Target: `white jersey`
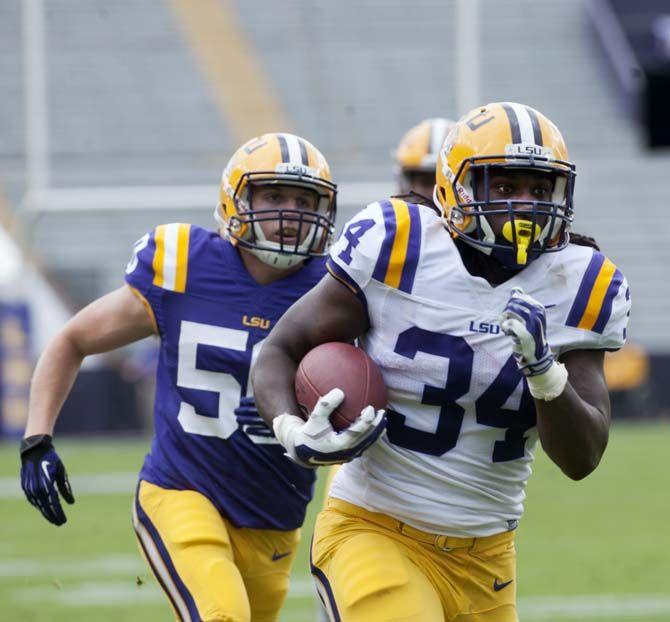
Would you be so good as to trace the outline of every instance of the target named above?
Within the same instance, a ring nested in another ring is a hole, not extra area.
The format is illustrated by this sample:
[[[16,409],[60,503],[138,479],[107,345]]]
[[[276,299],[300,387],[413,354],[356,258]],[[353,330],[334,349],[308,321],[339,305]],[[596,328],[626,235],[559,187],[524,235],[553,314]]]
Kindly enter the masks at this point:
[[[395,199],[372,204],[352,219],[331,251],[328,267],[331,274],[352,289],[366,304],[371,329],[359,340],[361,346],[380,367],[389,392],[388,432],[359,458],[340,468],[330,494],[372,511],[384,513],[425,531],[457,536],[486,536],[514,528],[523,511],[524,489],[530,473],[537,436],[534,401],[512,355],[512,340],[501,331],[499,317],[515,286],[543,303],[547,311],[547,339],[555,355],[574,349],[617,349],[623,346],[630,303],[627,283],[621,272],[605,256],[591,248],[572,245],[558,252],[544,254],[499,287],[469,274],[443,221],[432,209]]]

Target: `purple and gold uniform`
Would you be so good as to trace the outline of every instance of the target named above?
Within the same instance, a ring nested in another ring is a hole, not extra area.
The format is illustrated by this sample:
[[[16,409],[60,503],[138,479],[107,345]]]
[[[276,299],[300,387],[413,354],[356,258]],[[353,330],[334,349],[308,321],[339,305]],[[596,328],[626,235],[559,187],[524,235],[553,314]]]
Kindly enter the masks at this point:
[[[142,299],[156,326],[161,342],[155,402],[155,437],[142,468],[134,510],[134,523],[142,549],[172,603],[180,620],[227,620],[248,619],[259,620],[274,620],[288,588],[288,577],[306,507],[312,495],[314,472],[300,467],[284,457],[284,451],[253,408],[249,371],[267,333],[288,307],[317,283],[325,271],[323,259],[309,259],[301,269],[269,284],[260,286],[248,273],[236,248],[217,233],[192,225],[175,223],[160,226],[137,242],[126,272],[126,281]],[[230,594],[247,591],[248,601]]]

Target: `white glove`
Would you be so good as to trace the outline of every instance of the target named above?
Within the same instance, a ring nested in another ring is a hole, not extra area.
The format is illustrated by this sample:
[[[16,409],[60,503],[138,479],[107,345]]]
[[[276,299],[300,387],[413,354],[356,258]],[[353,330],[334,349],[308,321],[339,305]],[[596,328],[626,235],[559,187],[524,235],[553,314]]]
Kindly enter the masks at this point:
[[[329,419],[330,414],[345,400],[342,389],[336,388],[321,397],[306,421],[299,417],[288,413],[280,415],[273,420],[273,429],[276,437],[286,450],[286,455],[292,460],[302,466],[313,467],[343,463],[357,457],[366,449],[375,442],[384,430],[386,425],[385,410],[376,410],[370,405],[363,409],[359,418],[347,428],[339,432],[335,431]]]
[[[513,339],[513,351],[518,367],[526,377],[531,394],[534,398],[549,401],[559,396],[565,388],[568,378],[568,373],[564,365],[558,363],[546,340],[546,310],[542,304],[518,288],[514,288],[500,319],[502,331]]]

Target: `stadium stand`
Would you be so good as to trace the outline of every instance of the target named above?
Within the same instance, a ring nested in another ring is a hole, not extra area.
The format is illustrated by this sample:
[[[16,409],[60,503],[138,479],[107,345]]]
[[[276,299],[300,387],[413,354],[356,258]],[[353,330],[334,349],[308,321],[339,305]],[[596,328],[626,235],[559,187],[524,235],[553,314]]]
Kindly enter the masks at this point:
[[[55,188],[113,188],[156,185],[214,187],[236,133],[199,52],[192,48],[184,2],[159,0],[79,3],[63,0],[50,4],[45,18],[51,177]],[[421,0],[408,12],[403,1],[386,2],[381,13],[372,2],[284,2],[279,13],[271,0],[250,3],[223,0],[215,5],[238,25],[252,59],[291,126],[324,147],[339,182],[390,183],[390,153],[402,130],[423,116],[438,114],[457,117],[457,59],[469,57],[469,50],[455,50],[455,3]],[[630,334],[655,357],[670,351],[664,301],[670,297],[670,284],[663,274],[670,261],[662,182],[670,160],[667,154],[645,153],[635,126],[615,102],[593,43],[584,6],[580,0],[551,2],[481,0],[480,5],[481,100],[521,100],[549,113],[563,129],[578,167],[576,230],[592,235],[629,276],[635,307]],[[158,221],[181,220],[211,226],[210,210],[200,195],[197,207],[161,210],[159,197],[151,207],[97,211],[95,203],[79,211],[52,209],[43,203],[38,211],[23,210],[22,218],[37,254],[78,302],[87,300],[119,284],[131,243]],[[0,109],[4,117],[22,120],[21,61],[21,2],[10,0],[0,7],[1,50]],[[0,138],[0,162],[7,191],[15,201],[22,196],[23,128],[13,124]],[[341,211],[341,220],[373,196],[372,192]],[[542,64],[526,52],[530,48],[542,49]]]

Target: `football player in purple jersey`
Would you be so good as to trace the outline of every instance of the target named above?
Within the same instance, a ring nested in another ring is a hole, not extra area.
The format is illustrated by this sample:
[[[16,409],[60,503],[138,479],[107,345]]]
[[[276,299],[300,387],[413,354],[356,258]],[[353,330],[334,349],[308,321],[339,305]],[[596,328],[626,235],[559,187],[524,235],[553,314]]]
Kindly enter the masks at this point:
[[[28,500],[55,526],[66,522],[58,493],[69,503],[75,502],[64,467],[52,443],[54,425],[84,358],[154,335],[161,339],[154,410],[155,435],[141,470],[133,507],[133,522],[140,548],[166,594],[179,621],[275,621],[288,589],[289,575],[307,505],[312,496],[314,471],[290,459],[256,411],[248,376],[268,332],[291,304],[313,287],[323,275],[336,212],[336,189],[324,156],[306,140],[291,134],[273,133],[254,138],[237,150],[224,170],[215,215],[221,229],[214,231],[183,223],[162,224],[138,240],[126,270],[126,284],[90,304],[67,323],[42,354],[33,377],[27,428],[21,446],[21,483]],[[331,408],[326,400],[319,404],[303,428],[305,439],[319,428],[319,441],[345,459],[358,455],[379,434],[383,416],[371,412],[343,435],[323,427]]]

